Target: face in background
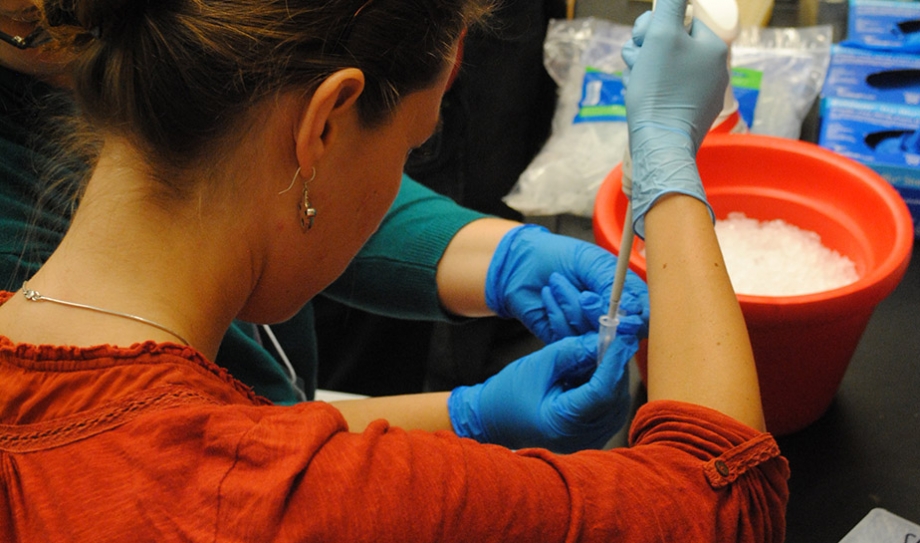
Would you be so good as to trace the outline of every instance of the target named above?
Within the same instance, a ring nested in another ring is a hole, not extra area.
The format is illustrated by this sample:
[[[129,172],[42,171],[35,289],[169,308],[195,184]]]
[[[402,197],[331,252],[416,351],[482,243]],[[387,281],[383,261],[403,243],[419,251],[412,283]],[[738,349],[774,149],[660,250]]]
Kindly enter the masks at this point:
[[[63,55],[45,46],[26,49],[20,49],[0,40],[0,65],[18,72],[33,76],[52,84],[61,85],[65,82],[63,76],[66,66],[66,62]],[[30,0],[0,0],[0,30],[7,34],[24,37],[29,35],[38,25],[40,13],[34,1]]]

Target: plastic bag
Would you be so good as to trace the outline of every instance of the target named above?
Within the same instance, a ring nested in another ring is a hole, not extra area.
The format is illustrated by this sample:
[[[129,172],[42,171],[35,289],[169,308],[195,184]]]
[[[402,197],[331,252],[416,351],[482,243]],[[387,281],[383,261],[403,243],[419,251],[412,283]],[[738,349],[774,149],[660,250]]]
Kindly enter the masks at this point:
[[[544,65],[560,88],[550,137],[503,200],[509,206],[527,216],[569,214],[591,218],[597,191],[607,174],[621,161],[628,148],[628,135],[623,105],[621,73],[626,67],[621,57],[622,46],[631,38],[631,27],[589,17],[570,20],[551,20],[544,44]],[[739,102],[739,109],[752,133],[798,138],[805,117],[820,92],[829,63],[832,27],[828,25],[808,28],[743,28],[732,48],[732,84]]]
[[[620,120],[602,120],[577,122],[586,74],[611,74],[614,81],[626,66],[620,54],[623,45],[631,36],[631,26],[618,25],[594,18],[551,20],[544,44],[544,65],[559,87],[559,94],[550,136],[539,153],[520,176],[517,183],[503,201],[526,216],[566,214],[591,216],[597,191],[608,172],[622,160],[628,144],[625,117]]]
[[[832,40],[832,25],[824,25],[815,27],[793,28],[769,28],[749,27],[743,28],[738,38],[733,42],[731,54],[732,74],[732,83],[742,116],[747,123],[751,133],[798,139],[801,133],[802,123],[820,93],[829,65]],[[752,75],[759,79],[759,88],[755,88],[750,82],[745,88],[746,75]]]

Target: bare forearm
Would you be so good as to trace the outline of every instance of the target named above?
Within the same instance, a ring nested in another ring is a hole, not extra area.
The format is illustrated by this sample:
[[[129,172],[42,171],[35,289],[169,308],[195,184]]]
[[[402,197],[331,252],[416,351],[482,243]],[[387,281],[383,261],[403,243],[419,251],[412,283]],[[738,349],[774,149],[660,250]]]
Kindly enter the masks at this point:
[[[371,421],[385,419],[393,426],[405,429],[416,429],[430,431],[453,430],[447,408],[447,400],[449,392],[432,393],[392,396],[355,400],[336,401],[331,403],[341,412],[348,423],[350,431],[362,432]]]
[[[442,304],[449,311],[457,315],[469,317],[488,316],[494,314],[485,303],[485,281],[489,265],[498,243],[507,232],[521,223],[495,218],[486,218],[471,222],[459,231],[448,246],[438,266],[437,275],[438,292]]]
[[[708,211],[701,202],[691,197],[676,194],[665,197],[646,214],[646,237],[647,267],[651,309],[648,387],[649,399],[674,399],[711,407],[755,428],[763,429],[764,425],[755,365],[743,317],[725,267]]]

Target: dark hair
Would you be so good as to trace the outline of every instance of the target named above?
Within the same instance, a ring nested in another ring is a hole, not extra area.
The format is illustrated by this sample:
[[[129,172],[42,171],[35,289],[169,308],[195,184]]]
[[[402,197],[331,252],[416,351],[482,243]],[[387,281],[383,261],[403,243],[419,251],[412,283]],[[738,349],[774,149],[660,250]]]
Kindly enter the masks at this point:
[[[362,123],[370,127],[386,120],[403,95],[428,86],[444,67],[446,57],[465,27],[480,20],[489,11],[491,0],[46,0],[46,22],[61,43],[77,46],[73,73],[76,102],[91,125],[130,139],[158,165],[182,166],[194,163],[246,121],[246,113],[263,99],[286,89],[303,88],[308,93],[333,72],[346,67],[357,67],[365,73],[366,86],[357,103]]]

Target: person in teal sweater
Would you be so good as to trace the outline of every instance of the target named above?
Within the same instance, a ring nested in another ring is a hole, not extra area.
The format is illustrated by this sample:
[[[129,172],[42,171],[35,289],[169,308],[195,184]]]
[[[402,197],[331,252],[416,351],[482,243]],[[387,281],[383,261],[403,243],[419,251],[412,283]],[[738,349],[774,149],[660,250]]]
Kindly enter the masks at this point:
[[[605,312],[616,258],[592,244],[552,234],[538,227],[495,218],[462,207],[404,177],[401,189],[382,225],[343,274],[321,294],[362,309],[401,318],[453,321],[496,314],[508,318],[517,318],[546,343],[596,328],[597,317]],[[70,202],[42,183],[43,174],[81,168],[81,164],[60,164],[60,154],[48,143],[56,113],[69,107],[67,93],[60,90],[64,67],[40,48],[19,49],[0,42],[0,109],[0,275],[5,289],[14,290],[40,267],[57,245],[69,224]],[[283,405],[314,398],[317,361],[315,327],[310,303],[287,322],[269,328],[235,320],[221,344],[215,360],[260,395]],[[0,29],[8,36],[33,32],[32,3],[19,0],[0,0]],[[644,282],[632,275],[627,290],[635,313],[647,315],[648,302]],[[605,429],[611,435],[620,427]]]

